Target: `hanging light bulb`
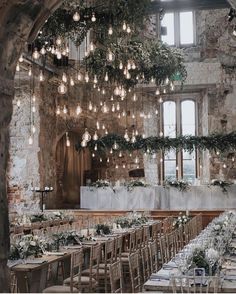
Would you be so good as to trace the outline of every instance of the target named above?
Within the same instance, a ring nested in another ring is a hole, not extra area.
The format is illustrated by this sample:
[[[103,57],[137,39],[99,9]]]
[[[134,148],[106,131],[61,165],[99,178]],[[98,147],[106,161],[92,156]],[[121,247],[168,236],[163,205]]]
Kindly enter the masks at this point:
[[[129,25],[127,26],[127,30],[126,30],[128,34],[131,33],[131,29]]]
[[[65,84],[62,82],[61,83],[58,88],[59,95],[60,94],[65,94],[67,92],[67,88]]]
[[[76,115],[78,116],[82,113],[82,109],[80,105],[81,104],[78,104],[76,110]]]
[[[155,81],[153,77],[151,79],[151,83],[154,83]]]
[[[133,61],[132,63],[132,67],[131,67],[134,71],[136,69],[136,65]]]
[[[107,163],[111,162],[110,161],[109,156],[107,159]]]
[[[116,141],[115,141],[112,147],[114,150],[118,150],[119,148],[119,146]]]
[[[109,109],[107,105],[106,106],[106,102],[104,102],[102,109],[103,114],[104,113],[108,113],[109,111]]]
[[[73,20],[76,22],[78,22],[80,19],[80,14],[76,11],[73,16]]]
[[[110,24],[108,31],[108,35],[112,35],[113,33],[113,29],[111,25]]]
[[[103,161],[101,157],[99,160],[101,163]]]
[[[113,154],[113,149],[111,147],[110,152],[110,154]]]
[[[98,82],[96,74],[94,77],[94,84],[97,84]]]
[[[91,42],[90,45],[90,51],[93,52],[94,52],[95,48],[95,46],[93,42]]]
[[[118,114],[118,119],[122,118],[121,117],[121,114],[119,112]]]
[[[86,147],[87,145],[87,141],[83,140],[82,139],[81,146],[82,147]]]
[[[18,108],[20,107],[21,103],[19,99],[18,99],[16,104]]]
[[[24,62],[23,61],[23,55],[21,53],[19,60],[20,63]]]
[[[82,73],[79,71],[77,77],[78,81],[82,81],[83,77]]]
[[[123,110],[122,115],[124,118],[126,116],[126,112],[127,111]]]
[[[122,156],[122,152],[120,150],[119,155],[120,159]]]
[[[93,109],[93,112],[96,113],[97,111],[97,109],[96,104]]]
[[[107,54],[107,61],[110,62],[114,61],[115,57],[113,53],[109,47]]]
[[[52,46],[51,53],[54,54],[56,53],[54,46]]]
[[[72,86],[72,88],[75,84],[74,80],[71,76],[70,79],[70,86]]]
[[[136,139],[134,129],[132,132],[131,142],[134,143],[136,142]]]
[[[121,60],[119,64],[119,69],[122,70],[123,68],[123,64]]]
[[[36,130],[36,128],[33,124],[32,126],[32,133],[35,134]]]
[[[132,119],[136,119],[134,118],[136,117],[134,113],[132,115]]]
[[[90,100],[88,108],[90,112],[91,110],[92,112],[93,107],[92,102]]]
[[[112,95],[110,99],[112,102],[114,99]]]
[[[123,101],[124,97],[125,99],[126,94],[127,94],[125,89],[124,88],[123,86],[120,91],[120,95]]]
[[[137,101],[137,97],[136,93],[134,93],[132,101],[133,100],[135,103]]]
[[[39,81],[42,82],[45,80],[42,70],[41,69],[39,76]]]
[[[224,162],[223,167],[223,168],[227,168],[227,166]]]
[[[105,129],[105,125],[103,123],[102,128],[104,131]]]
[[[62,42],[62,40],[59,36],[56,40],[56,45],[61,46]]]
[[[171,91],[175,91],[174,90],[175,86],[174,88],[174,84],[175,83],[171,82],[170,87]]]
[[[66,132],[66,147],[70,147],[70,140],[68,134],[68,132]]]
[[[95,157],[95,153],[92,153],[92,157],[94,158]]]
[[[32,76],[32,69],[30,68],[29,67],[28,76]]]
[[[120,90],[118,86],[116,86],[114,90],[114,95],[118,96],[119,94],[120,96]]]
[[[44,46],[43,46],[40,51],[41,54],[44,55],[46,54],[46,50]]]
[[[60,51],[59,50],[56,54],[57,59],[60,60],[62,57],[62,55]]]
[[[130,79],[131,78],[131,74],[128,72],[127,71],[126,79]]]
[[[38,58],[39,60],[40,54],[41,53],[39,53],[37,48],[35,48],[33,54],[32,55],[33,59],[37,60]]]
[[[168,85],[169,84],[169,80],[168,76],[165,80],[165,85]]]
[[[126,165],[124,163],[122,167],[123,167],[124,170],[126,167]]]
[[[119,168],[118,164],[116,164],[115,167],[117,170]]]
[[[91,21],[94,22],[96,21],[95,13],[93,11]]]
[[[35,113],[36,112],[36,108],[34,104],[32,107],[32,112]]]
[[[139,159],[137,155],[134,160],[135,164],[138,164],[139,163]]]
[[[160,90],[161,89],[157,88],[155,94],[155,95],[159,96],[157,95],[160,95]]]
[[[16,71],[19,72],[20,70],[20,66],[18,62],[16,66]]]
[[[128,132],[127,128],[125,131],[124,138],[128,143],[130,140],[128,133]]]
[[[85,74],[85,80],[87,84],[89,81],[89,76],[87,71]]]
[[[160,102],[158,103],[163,103],[163,100],[161,96],[158,101]]]
[[[113,112],[115,112],[115,106],[113,102],[111,110]]]
[[[96,123],[97,130],[101,129],[100,128],[100,124],[98,120]]]
[[[158,109],[157,110],[156,108],[155,113],[157,116],[159,112],[158,113]]]
[[[164,135],[162,131],[159,133],[160,138],[161,137],[163,137],[163,135]]]
[[[28,143],[30,144],[28,145],[31,145],[33,144],[33,138],[31,134],[29,137]]]
[[[122,30],[123,29],[125,32],[127,28],[126,22],[123,22]]]
[[[96,141],[98,140],[98,135],[96,130],[93,136],[93,140]]]
[[[85,131],[82,137],[83,140],[87,142],[89,142],[91,140],[91,136],[88,131],[86,127],[85,130]]]
[[[120,105],[118,101],[117,103],[116,110],[119,111],[120,111]]]
[[[107,136],[108,134],[108,130],[106,128],[105,133]]]
[[[138,130],[136,128],[135,135],[138,136]]]
[[[231,160],[232,160],[233,163],[235,160],[235,158],[233,156]]]
[[[105,95],[106,93],[105,89],[102,89],[102,94]]]
[[[35,102],[36,100],[36,96],[34,92],[32,96],[32,101]]]
[[[165,95],[166,93],[166,89],[164,87],[163,92]]]
[[[59,115],[60,115],[61,112],[60,107],[58,104],[56,111],[56,114]]]
[[[98,149],[98,148],[97,144],[95,144],[94,149],[96,152]]]
[[[65,72],[63,72],[62,77],[62,81],[65,83],[67,83],[67,77]]]
[[[106,72],[104,80],[107,82],[109,80],[108,73]]]
[[[142,136],[143,139],[147,138],[146,137],[145,133],[143,133]]]
[[[67,114],[68,111],[66,105],[64,105],[63,108],[63,113],[66,114]]]

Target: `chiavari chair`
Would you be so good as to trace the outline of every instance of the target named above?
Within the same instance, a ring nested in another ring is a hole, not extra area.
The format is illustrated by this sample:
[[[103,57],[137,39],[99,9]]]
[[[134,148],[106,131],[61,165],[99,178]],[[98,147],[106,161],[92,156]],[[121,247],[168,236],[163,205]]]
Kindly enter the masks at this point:
[[[114,263],[110,265],[110,269],[109,274],[110,272],[110,277],[111,293],[123,293],[123,279],[122,266],[120,260],[119,260]]]
[[[154,242],[150,242],[148,246],[149,248],[150,261],[150,265],[151,273],[157,272],[159,268],[158,255],[158,250],[156,241],[152,241]]]
[[[150,240],[150,227],[146,225],[144,226],[143,227],[143,246],[148,245],[148,243]]]
[[[137,252],[131,254],[129,257],[129,267],[131,284],[132,292],[134,293],[141,292],[142,288],[141,278],[140,269],[139,255],[139,251],[135,251]]]
[[[146,282],[149,278],[151,274],[150,269],[150,264],[149,251],[148,246],[144,246],[146,247],[141,248],[141,252],[142,268],[142,274],[143,282]]]

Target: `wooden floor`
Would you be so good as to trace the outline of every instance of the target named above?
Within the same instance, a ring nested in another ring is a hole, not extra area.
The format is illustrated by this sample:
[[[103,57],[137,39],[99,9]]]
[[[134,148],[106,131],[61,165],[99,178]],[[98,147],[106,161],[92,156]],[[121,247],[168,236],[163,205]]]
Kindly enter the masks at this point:
[[[125,210],[117,211],[119,210],[114,211],[110,210],[109,211],[97,210],[73,210],[74,214],[78,217],[86,218],[91,221],[91,222],[96,220],[96,223],[100,222],[101,223],[110,219],[113,218],[126,215],[128,213],[132,211]],[[203,227],[204,227],[213,219],[223,212],[223,210],[192,210],[188,212],[190,216],[194,216],[200,213],[202,214],[203,223]],[[169,216],[178,216],[181,212],[185,214],[187,212],[184,210],[152,210],[150,211],[149,212],[151,217],[155,219],[163,219]],[[137,212],[145,212],[147,211],[140,210]]]

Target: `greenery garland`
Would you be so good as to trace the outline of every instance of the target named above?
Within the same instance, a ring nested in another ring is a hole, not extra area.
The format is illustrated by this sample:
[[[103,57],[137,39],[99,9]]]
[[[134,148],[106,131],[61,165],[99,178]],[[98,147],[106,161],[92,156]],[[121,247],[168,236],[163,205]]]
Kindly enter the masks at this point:
[[[165,137],[149,137],[144,139],[140,136],[136,137],[136,143],[127,142],[122,135],[114,134],[109,134],[95,141],[93,140],[89,141],[87,146],[92,150],[97,144],[98,153],[103,153],[107,150],[111,149],[115,141],[118,145],[118,150],[131,151],[139,150],[144,152],[151,153],[155,153],[161,150],[168,151],[172,149],[176,150],[180,150],[182,149],[189,152],[193,152],[195,150],[208,150],[216,152],[224,152],[236,149],[236,132],[232,132],[228,134],[214,134],[207,136],[179,136],[175,138]],[[76,145],[77,152],[82,149],[80,140]]]
[[[177,189],[181,192],[185,192],[190,189],[190,183],[183,180],[173,180],[169,179],[165,181],[163,186],[166,188],[173,187]]]

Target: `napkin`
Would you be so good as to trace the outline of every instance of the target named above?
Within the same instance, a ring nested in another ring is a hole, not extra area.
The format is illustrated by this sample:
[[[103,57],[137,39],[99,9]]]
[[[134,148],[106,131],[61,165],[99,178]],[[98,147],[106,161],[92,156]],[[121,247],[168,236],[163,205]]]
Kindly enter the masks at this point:
[[[45,252],[45,255],[49,255],[52,256],[50,255],[54,256],[52,255],[57,256],[62,256],[66,254],[66,252]]]

